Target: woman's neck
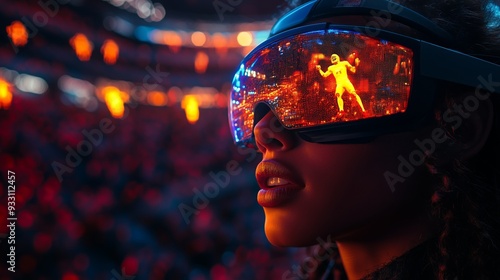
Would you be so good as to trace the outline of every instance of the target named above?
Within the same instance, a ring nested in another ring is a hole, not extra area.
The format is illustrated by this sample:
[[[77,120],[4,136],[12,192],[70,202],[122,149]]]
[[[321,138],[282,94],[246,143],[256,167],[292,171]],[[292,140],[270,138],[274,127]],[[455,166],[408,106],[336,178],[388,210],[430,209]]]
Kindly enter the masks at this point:
[[[398,257],[403,255],[408,251],[432,237],[433,231],[430,220],[423,213],[412,217],[407,216],[384,224],[377,223],[377,226],[372,226],[363,230],[366,234],[350,235],[336,240],[343,265],[349,279],[360,279],[383,266]]]

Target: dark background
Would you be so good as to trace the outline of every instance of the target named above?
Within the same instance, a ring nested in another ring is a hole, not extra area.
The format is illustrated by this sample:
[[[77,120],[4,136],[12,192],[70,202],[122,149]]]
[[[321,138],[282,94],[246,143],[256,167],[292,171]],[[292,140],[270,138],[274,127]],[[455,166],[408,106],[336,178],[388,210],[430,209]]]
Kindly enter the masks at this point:
[[[178,1],[95,1],[85,0],[9,1],[1,0],[0,5],[0,78],[8,83],[13,97],[10,107],[0,109],[0,207],[0,279],[198,279],[279,279],[303,258],[303,249],[277,248],[269,244],[263,232],[264,214],[256,199],[257,187],[253,172],[261,156],[235,149],[229,132],[227,116],[227,96],[233,73],[239,62],[255,43],[248,47],[235,46],[223,48],[193,46],[186,37],[178,48],[145,40],[143,30],[167,30],[186,35],[196,31],[212,34],[219,32],[228,38],[242,31],[266,33],[276,17],[292,6],[283,1],[208,1],[200,0]],[[114,118],[96,91],[105,81],[123,81],[134,87],[162,92],[169,97],[166,105],[154,106],[143,100],[131,98],[125,105],[125,116]],[[15,274],[7,270],[8,245],[7,210],[8,186],[15,183]],[[181,99],[187,94],[204,95],[209,105],[200,104],[200,117],[195,123],[187,122]],[[95,46],[89,61],[80,61],[68,41],[77,33],[84,33]],[[161,4],[165,12],[160,21],[142,19],[127,2]],[[92,84],[96,89],[83,101],[77,98],[78,83],[72,92],[61,88],[61,77],[69,77]],[[15,46],[7,35],[6,28],[17,20],[24,22],[30,35],[25,46]],[[15,81],[26,74],[42,78],[48,86],[42,94],[21,90]],[[116,64],[105,64],[99,49],[105,39],[113,39],[121,48]],[[205,71],[195,72],[195,56],[201,51],[210,58]],[[15,182],[7,182],[8,171],[15,172]],[[180,210],[182,204],[189,209],[184,218]],[[116,22],[126,22],[121,33]]]

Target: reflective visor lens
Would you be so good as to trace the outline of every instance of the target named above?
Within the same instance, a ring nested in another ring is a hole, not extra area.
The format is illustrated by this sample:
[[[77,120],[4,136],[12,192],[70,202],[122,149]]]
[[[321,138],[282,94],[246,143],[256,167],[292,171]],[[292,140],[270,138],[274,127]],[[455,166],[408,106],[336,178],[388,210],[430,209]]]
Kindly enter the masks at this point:
[[[254,110],[257,104],[266,103],[286,129],[298,129],[326,125],[339,124],[371,118],[376,118],[405,112],[408,103],[413,70],[413,53],[411,49],[383,40],[377,39],[355,32],[330,29],[304,33],[276,41],[259,48],[244,59],[233,79],[229,108],[229,118],[235,143],[244,144],[252,140],[254,121]]]

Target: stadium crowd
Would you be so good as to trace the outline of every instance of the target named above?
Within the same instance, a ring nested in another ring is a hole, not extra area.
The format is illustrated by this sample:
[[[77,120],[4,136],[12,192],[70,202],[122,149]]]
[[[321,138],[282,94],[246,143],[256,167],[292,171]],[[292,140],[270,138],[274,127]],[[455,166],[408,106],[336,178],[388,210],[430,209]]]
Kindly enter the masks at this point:
[[[15,172],[15,216],[17,220],[15,234],[15,273],[8,272],[5,261],[0,262],[2,279],[60,279],[64,280],[89,279],[216,279],[280,279],[285,271],[289,271],[303,259],[302,249],[287,249],[274,247],[268,243],[263,231],[263,212],[256,202],[257,185],[252,172],[260,156],[236,150],[229,134],[226,109],[201,109],[199,121],[194,124],[188,122],[181,107],[177,105],[157,107],[143,105],[129,108],[122,119],[113,118],[102,103],[94,113],[64,104],[57,93],[38,95],[15,94],[10,109],[0,109],[0,161],[1,179],[0,200],[7,202],[7,170]],[[6,221],[8,207],[0,207],[0,219]],[[7,227],[2,227],[0,234],[7,236]],[[7,251],[7,243],[3,237],[1,245]],[[228,165],[232,167],[234,172],[227,172]]]

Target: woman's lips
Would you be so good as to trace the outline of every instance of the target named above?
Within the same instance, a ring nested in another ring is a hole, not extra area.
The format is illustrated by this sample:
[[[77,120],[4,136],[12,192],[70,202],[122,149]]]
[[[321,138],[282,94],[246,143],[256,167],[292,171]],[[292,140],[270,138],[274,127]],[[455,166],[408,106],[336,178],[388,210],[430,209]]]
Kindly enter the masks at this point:
[[[257,166],[256,175],[257,180],[261,189],[258,193],[257,198],[257,202],[263,207],[277,207],[287,203],[295,198],[303,188],[303,184],[301,184],[299,179],[289,170],[280,164],[274,161],[263,161]]]
[[[257,202],[263,207],[275,207],[280,206],[290,201],[298,195],[301,189],[296,187],[284,185],[283,186],[279,186],[266,189],[262,189],[258,191],[257,198]]]

